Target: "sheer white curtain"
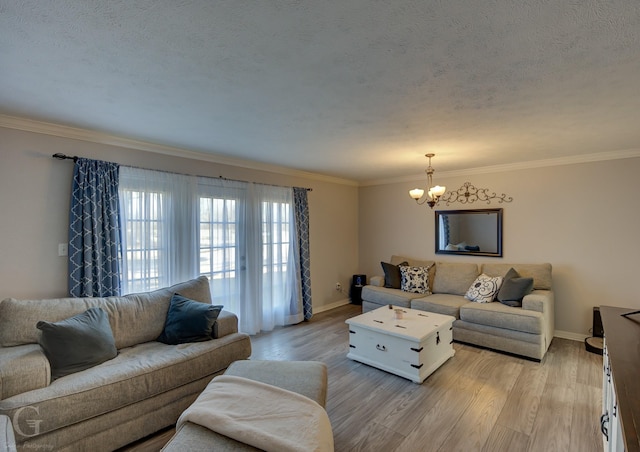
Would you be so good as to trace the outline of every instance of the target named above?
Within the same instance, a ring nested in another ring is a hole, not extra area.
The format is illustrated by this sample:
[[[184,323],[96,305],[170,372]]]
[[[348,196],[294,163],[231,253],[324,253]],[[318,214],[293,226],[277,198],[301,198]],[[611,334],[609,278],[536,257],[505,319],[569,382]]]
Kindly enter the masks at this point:
[[[256,297],[262,304],[261,316],[253,315],[250,320],[256,330],[271,330],[276,325],[283,325],[297,323],[303,320],[302,298],[298,286],[299,262],[295,258],[294,250],[297,245],[293,207],[293,191],[289,188],[250,184],[251,188],[248,192],[247,206],[253,211],[252,215],[261,220],[248,222],[248,241],[253,244],[252,249],[261,250],[261,256],[255,256],[250,261],[256,265],[255,271],[248,273],[247,286],[258,290]]]
[[[274,326],[298,323],[304,319],[299,278],[299,260],[296,256],[297,242],[292,188],[273,186],[212,178],[197,177],[125,167],[120,168],[120,191],[124,257],[122,283],[123,293],[144,291],[166,286],[201,275],[209,277],[213,302],[238,315],[240,330],[250,334],[272,330]]]
[[[197,256],[194,252],[197,248],[197,232],[194,227],[197,222],[197,179],[191,176],[127,167],[120,167],[120,195],[123,250],[122,283],[123,293],[146,291],[168,286],[192,278],[198,274]]]
[[[293,192],[291,188],[206,178],[200,178],[200,192],[202,196],[224,201],[224,208],[214,213],[212,217],[218,227],[223,223],[227,232],[213,238],[214,246],[219,248],[210,279],[212,283],[212,296],[239,316],[239,330],[252,334],[262,331],[270,331],[276,326],[298,323],[304,319],[301,293],[298,286],[299,260],[294,257],[297,244],[293,211]],[[205,234],[201,224],[201,237]]]

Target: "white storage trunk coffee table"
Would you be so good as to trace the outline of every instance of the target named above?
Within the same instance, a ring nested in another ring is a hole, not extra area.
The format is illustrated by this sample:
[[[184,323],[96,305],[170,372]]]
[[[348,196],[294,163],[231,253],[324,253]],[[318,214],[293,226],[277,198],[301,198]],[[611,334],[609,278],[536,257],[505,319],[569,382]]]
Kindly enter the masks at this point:
[[[346,320],[349,327],[349,352],[347,357],[411,380],[417,383],[421,383],[447,360],[455,354],[452,344],[452,324],[455,318],[451,316],[411,309],[402,308],[403,319],[395,319],[394,309],[383,307]]]

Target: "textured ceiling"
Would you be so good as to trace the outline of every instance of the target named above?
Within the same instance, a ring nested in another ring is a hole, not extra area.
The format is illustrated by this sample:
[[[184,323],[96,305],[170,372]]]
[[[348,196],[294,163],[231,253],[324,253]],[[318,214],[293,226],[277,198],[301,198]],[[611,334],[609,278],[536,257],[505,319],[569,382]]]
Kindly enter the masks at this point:
[[[435,152],[435,172],[580,155],[640,149],[640,1],[636,0],[401,0],[249,1],[227,0],[56,0],[0,0],[0,113],[63,124],[191,150],[251,160],[360,181],[414,175],[426,166],[425,152]]]

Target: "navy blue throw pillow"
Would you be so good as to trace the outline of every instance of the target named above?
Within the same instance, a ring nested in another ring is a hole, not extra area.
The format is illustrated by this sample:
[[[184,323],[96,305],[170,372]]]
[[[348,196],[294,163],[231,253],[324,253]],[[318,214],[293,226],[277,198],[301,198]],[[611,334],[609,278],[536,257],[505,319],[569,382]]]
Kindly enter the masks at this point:
[[[216,306],[191,300],[178,294],[173,294],[171,301],[163,331],[157,340],[163,343],[173,345],[184,343],[206,341],[213,338],[213,327],[220,312],[224,307],[220,305]]]

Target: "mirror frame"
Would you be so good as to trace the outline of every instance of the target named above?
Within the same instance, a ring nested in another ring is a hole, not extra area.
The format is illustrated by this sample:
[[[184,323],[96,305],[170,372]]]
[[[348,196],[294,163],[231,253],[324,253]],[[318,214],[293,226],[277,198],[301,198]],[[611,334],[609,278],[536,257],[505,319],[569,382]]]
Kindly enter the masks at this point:
[[[498,208],[496,209],[481,209],[459,210],[449,210],[435,211],[435,253],[438,254],[461,255],[467,256],[469,255],[495,257],[503,257],[503,236],[502,232],[503,224],[503,208]],[[469,251],[457,251],[442,249],[440,249],[440,232],[439,227],[441,215],[462,214],[476,215],[479,214],[485,214],[487,213],[493,213],[497,214],[497,225],[496,229],[497,248],[497,252]]]

